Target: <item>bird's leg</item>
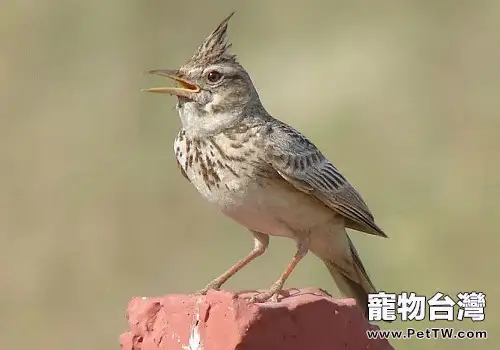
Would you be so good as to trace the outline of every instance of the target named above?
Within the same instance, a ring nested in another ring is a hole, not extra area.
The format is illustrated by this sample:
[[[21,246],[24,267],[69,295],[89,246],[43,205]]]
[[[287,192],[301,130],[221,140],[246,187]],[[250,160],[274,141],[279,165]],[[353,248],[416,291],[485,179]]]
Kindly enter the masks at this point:
[[[273,302],[277,302],[280,293],[285,282],[290,275],[293,271],[301,259],[308,253],[309,247],[310,242],[309,237],[305,237],[297,243],[297,251],[294,257],[290,262],[285,270],[278,280],[266,291],[253,296],[248,299],[252,302],[259,303],[265,302],[271,298]]]
[[[198,295],[202,295],[206,294],[210,290],[219,290],[224,283],[235,274],[252,261],[259,256],[263,254],[266,250],[269,244],[269,236],[265,234],[259,232],[251,231],[254,237],[254,247],[250,254],[244,258],[239,261],[221,275],[209,283],[206,287],[199,291],[194,294]]]

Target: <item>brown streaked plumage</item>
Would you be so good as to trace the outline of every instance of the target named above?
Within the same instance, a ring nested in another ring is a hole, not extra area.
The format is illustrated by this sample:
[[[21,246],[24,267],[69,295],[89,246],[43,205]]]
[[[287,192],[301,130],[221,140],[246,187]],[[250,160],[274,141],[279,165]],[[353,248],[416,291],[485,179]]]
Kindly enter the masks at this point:
[[[202,294],[211,288],[218,289],[233,275],[266,250],[271,235],[292,238],[297,244],[296,254],[280,277],[268,291],[254,296],[253,300],[259,302],[277,298],[285,281],[302,258],[310,251],[323,260],[341,292],[356,299],[366,315],[367,295],[376,291],[345,228],[349,228],[386,238],[385,233],[376,225],[373,216],[362,198],[335,166],[304,136],[290,126],[270,116],[264,108],[248,73],[227,50],[231,46],[226,42],[227,26],[232,13],[202,43],[189,61],[177,70],[154,70],[150,73],[173,78],[180,87],[154,88],[146,91],[177,95],[177,107],[183,127],[174,141],[174,151],[182,173],[194,186],[203,197],[220,208],[223,213],[251,231],[254,238],[254,248],[249,254],[204,288]]]

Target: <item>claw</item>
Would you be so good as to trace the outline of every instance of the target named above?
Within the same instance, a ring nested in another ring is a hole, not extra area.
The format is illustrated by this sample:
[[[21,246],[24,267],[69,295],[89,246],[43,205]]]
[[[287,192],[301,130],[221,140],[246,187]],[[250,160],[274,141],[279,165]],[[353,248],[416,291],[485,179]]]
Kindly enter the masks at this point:
[[[248,300],[253,303],[263,303],[267,301],[277,302],[279,301],[278,299],[280,295],[283,284],[282,281],[276,281],[267,291],[259,293],[255,295],[248,297]]]
[[[270,299],[273,302],[277,303],[279,300],[278,301],[279,293],[274,293]]]

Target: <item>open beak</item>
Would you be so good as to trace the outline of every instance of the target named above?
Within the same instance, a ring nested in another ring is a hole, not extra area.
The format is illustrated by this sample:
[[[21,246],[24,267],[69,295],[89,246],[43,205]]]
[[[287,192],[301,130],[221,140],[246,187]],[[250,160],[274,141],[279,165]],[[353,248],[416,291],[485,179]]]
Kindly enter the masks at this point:
[[[161,87],[155,88],[143,89],[143,91],[173,95],[185,97],[189,98],[192,93],[196,93],[200,91],[199,86],[178,76],[178,70],[158,69],[148,71],[149,74],[160,75],[171,79],[178,83],[179,87]]]

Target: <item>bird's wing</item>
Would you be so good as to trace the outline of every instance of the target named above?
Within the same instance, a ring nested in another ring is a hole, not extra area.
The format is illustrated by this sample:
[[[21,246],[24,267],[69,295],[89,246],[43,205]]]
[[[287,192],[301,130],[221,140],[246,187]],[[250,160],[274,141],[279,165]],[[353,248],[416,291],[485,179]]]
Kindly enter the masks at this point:
[[[268,128],[266,140],[268,158],[266,160],[282,177],[296,188],[315,197],[331,209],[340,214],[346,219],[346,227],[378,236],[387,237],[385,233],[375,224],[373,216],[361,196],[334,166],[322,154],[308,139],[291,127],[280,122]]]
[[[190,181],[185,171],[182,166],[179,162],[177,158],[176,159],[177,165],[183,177],[189,181]]]

